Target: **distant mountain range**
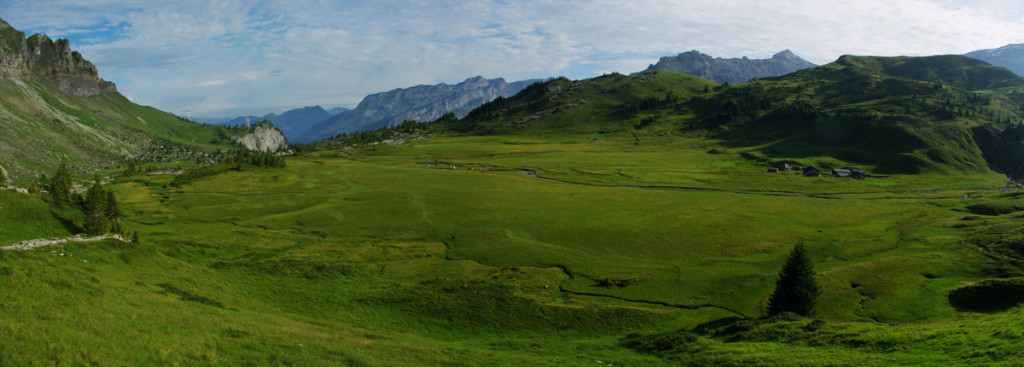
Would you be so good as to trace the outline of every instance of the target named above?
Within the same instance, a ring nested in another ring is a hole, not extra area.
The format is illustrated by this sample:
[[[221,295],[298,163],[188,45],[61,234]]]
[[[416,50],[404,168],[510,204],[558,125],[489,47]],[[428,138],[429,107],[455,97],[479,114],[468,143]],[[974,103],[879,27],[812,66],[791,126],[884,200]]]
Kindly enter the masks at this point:
[[[405,120],[432,121],[447,112],[453,112],[456,116],[461,118],[477,107],[498,97],[506,97],[514,95],[527,86],[541,80],[527,80],[508,83],[502,78],[488,79],[478,76],[454,85],[443,84],[418,86],[369,95],[362,100],[355,109],[344,111],[316,125],[300,138],[291,141],[300,142],[311,142],[334,136],[341,133],[349,133],[375,129],[399,123]]]
[[[295,141],[305,134],[311,127],[349,109],[341,107],[336,107],[329,110],[325,110],[320,106],[307,106],[286,111],[280,114],[273,113],[262,116],[241,116],[229,120],[215,121],[211,123],[222,125],[233,126],[245,126],[247,117],[252,125],[261,121],[269,121],[282,132],[289,141]]]
[[[249,116],[251,122],[268,120],[281,130],[291,142],[307,143],[335,136],[341,133],[351,133],[375,129],[400,123],[405,120],[432,121],[447,112],[453,112],[458,118],[462,118],[475,108],[498,97],[510,97],[540,79],[526,80],[508,83],[503,78],[489,79],[477,76],[454,85],[442,84],[417,86],[368,95],[353,109],[335,108],[328,112],[317,106],[290,110],[279,115]],[[649,66],[646,71],[661,70],[697,76],[718,83],[741,83],[757,78],[778,76],[815,66],[787,50],[778,53],[769,59],[736,58],[732,59],[715,58],[697,51],[683,53],[673,57],[663,57],[657,64]],[[217,123],[234,126],[245,125],[245,116]]]
[[[1019,75],[1024,76],[1024,44],[1011,44],[999,48],[980,50],[967,53],[966,56],[985,61],[993,65],[1004,67]]]
[[[452,112],[458,117],[462,117],[475,108],[498,97],[507,97],[515,94],[530,84],[541,80],[527,80],[508,83],[503,79],[485,79],[478,76],[454,85],[443,84],[423,85],[398,89],[366,96],[355,109],[336,107],[328,111],[319,106],[304,107],[290,110],[280,114],[272,113],[264,116],[242,116],[227,120],[212,122],[219,125],[244,126],[248,117],[251,123],[266,120],[282,131],[290,142],[308,143],[337,135],[375,129],[399,123],[406,120],[433,121],[446,112]]]
[[[816,66],[787,50],[778,53],[769,59],[750,59],[746,57],[725,59],[718,57],[718,58],[693,50],[676,56],[668,57],[663,57],[655,64],[649,66],[644,72],[655,71],[667,71],[697,76],[721,84],[725,83],[736,84],[743,83],[757,78],[781,76],[800,70]]]

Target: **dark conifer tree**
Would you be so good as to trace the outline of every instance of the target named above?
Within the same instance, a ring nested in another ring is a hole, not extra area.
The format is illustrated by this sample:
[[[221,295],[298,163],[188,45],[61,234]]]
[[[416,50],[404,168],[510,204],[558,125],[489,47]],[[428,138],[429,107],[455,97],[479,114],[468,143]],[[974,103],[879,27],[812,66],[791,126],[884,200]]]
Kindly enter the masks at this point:
[[[85,229],[88,234],[97,235],[107,233],[110,229],[111,224],[106,214],[107,208],[107,195],[100,182],[98,176],[94,183],[87,192],[84,205],[84,212],[86,217],[85,224]]]
[[[812,261],[808,258],[803,244],[798,244],[791,252],[779,275],[774,292],[769,299],[768,306],[768,312],[770,316],[779,314],[783,312],[791,312],[801,315],[807,316],[812,313],[817,299],[821,292],[815,280],[815,275]]]
[[[66,164],[62,162],[53,176],[50,180],[47,188],[53,198],[54,204],[58,207],[63,207],[71,203],[71,176]]]
[[[120,220],[120,215],[119,208],[114,195],[112,191],[106,191],[106,202],[105,214],[110,221]]]

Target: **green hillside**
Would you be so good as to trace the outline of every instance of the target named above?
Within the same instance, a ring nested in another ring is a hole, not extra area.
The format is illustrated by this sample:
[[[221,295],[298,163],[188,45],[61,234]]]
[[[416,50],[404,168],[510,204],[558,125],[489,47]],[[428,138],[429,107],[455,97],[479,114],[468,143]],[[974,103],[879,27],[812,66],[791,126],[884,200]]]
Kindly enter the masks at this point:
[[[79,173],[115,167],[128,161],[153,162],[176,160],[192,160],[206,156],[210,152],[231,148],[233,144],[228,137],[237,133],[227,128],[216,126],[206,126],[184,120],[153,108],[136,105],[115,92],[83,97],[62,94],[46,81],[32,77],[0,79],[0,128],[6,132],[0,143],[0,161],[12,176],[13,182],[26,187],[39,174],[53,171],[61,161],[67,161]]]
[[[455,125],[455,131],[483,134],[536,134],[553,133],[618,132],[632,130],[635,124],[641,123],[637,117],[638,112],[654,108],[673,109],[678,105],[710,91],[716,84],[700,78],[681,74],[663,72],[653,72],[632,76],[615,74],[579,81],[571,81],[563,77],[534,84],[513,97],[497,99],[475,110]],[[681,115],[673,119],[682,120],[688,117],[681,109]]]
[[[663,72],[653,72],[632,76],[614,75],[574,82],[562,78],[538,84],[511,98],[497,100],[482,107],[451,127],[456,131],[473,134],[607,133],[699,135],[721,140],[728,147],[745,148],[758,159],[796,162],[834,168],[846,165],[864,166],[879,174],[930,172],[987,172],[990,167],[1019,177],[1024,150],[1020,132],[1024,112],[1019,107],[1024,100],[1024,79],[1007,70],[961,56],[941,56],[918,58],[889,58],[844,56],[834,63],[781,77],[757,80],[734,86],[716,86],[698,78]]]

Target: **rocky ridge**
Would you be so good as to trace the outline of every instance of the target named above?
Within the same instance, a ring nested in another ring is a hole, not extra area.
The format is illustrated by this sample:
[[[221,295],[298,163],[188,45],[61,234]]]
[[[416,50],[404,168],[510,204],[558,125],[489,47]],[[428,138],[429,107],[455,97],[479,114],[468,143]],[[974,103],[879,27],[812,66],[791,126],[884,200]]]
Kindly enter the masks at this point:
[[[68,40],[64,39],[52,40],[44,34],[36,34],[26,38],[24,33],[17,30],[0,18],[0,76],[16,77],[23,76],[28,73],[33,73],[50,81],[63,93],[83,97],[106,93],[117,92],[115,84],[99,78],[96,67],[76,51],[72,51]]]
[[[746,57],[725,59],[718,57],[714,57],[694,50],[671,57],[663,57],[655,64],[650,65],[644,72],[656,71],[661,70],[697,76],[720,84],[727,83],[734,84],[743,83],[758,78],[781,76],[800,70],[816,66],[787,50],[777,53],[768,59],[750,59]]]
[[[434,121],[446,112],[452,112],[459,118],[463,117],[475,108],[496,98],[514,95],[527,86],[540,80],[527,80],[508,83],[503,78],[489,79],[477,76],[454,85],[444,84],[414,86],[366,96],[355,109],[344,111],[316,125],[300,138],[299,142],[311,142],[334,136],[340,133],[349,133],[375,129],[399,123],[406,120],[425,121]]]

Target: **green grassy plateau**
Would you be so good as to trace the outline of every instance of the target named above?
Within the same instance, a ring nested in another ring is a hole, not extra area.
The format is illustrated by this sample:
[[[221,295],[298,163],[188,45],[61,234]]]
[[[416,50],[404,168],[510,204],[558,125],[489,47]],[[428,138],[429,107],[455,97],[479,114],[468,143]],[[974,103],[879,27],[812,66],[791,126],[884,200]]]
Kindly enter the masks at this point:
[[[80,243],[1,253],[0,352],[3,364],[360,365],[565,365],[601,362],[619,365],[706,364],[868,364],[1013,361],[1023,320],[1013,304],[983,314],[955,307],[948,298],[955,289],[987,278],[1019,276],[1016,262],[965,238],[1003,234],[992,227],[1020,227],[1015,206],[1006,213],[985,212],[993,203],[1016,202],[1015,192],[999,193],[1003,178],[991,173],[956,177],[923,174],[859,180],[765,173],[762,165],[734,153],[709,154],[719,142],[697,138],[649,136],[636,145],[633,136],[577,136],[552,138],[504,137],[453,137],[422,140],[410,145],[312,153],[288,159],[286,168],[231,171],[169,190],[170,176],[134,176],[111,183],[132,228],[140,232],[142,243]],[[816,320],[743,321],[737,326],[716,326],[724,321],[760,317],[784,257],[794,243],[804,243],[812,254],[824,292]],[[5,242],[70,235],[83,219],[52,210],[42,196],[0,192],[4,217],[0,233]]]
[[[0,365],[493,366],[589,366],[1018,365],[1024,356],[1024,270],[1024,195],[995,170],[1018,173],[1020,108],[1012,108],[1024,81],[959,58],[843,58],[835,63],[782,77],[727,87],[676,74],[611,75],[583,81],[555,79],[485,105],[464,118],[345,136],[303,147],[280,168],[213,166],[185,181],[168,175],[119,176],[110,182],[128,228],[139,233],[141,242],[72,242],[24,251],[0,250]],[[47,195],[0,191],[0,245],[80,234],[86,218],[76,210],[53,208]],[[785,258],[796,243],[806,246],[823,292],[814,317],[764,317],[766,303]],[[824,168],[824,176],[806,177],[797,171],[766,173],[769,164],[782,161]],[[865,179],[831,177],[826,169],[849,166],[867,171]]]

